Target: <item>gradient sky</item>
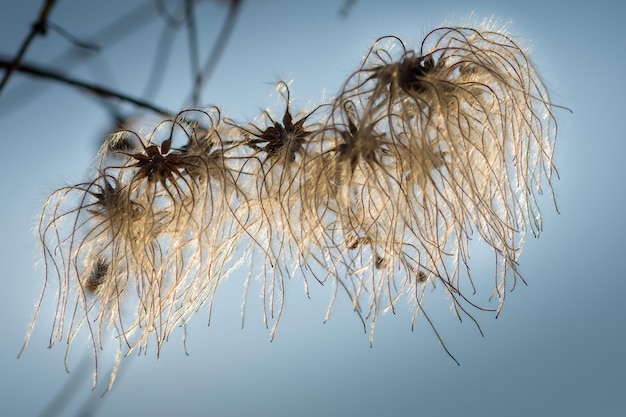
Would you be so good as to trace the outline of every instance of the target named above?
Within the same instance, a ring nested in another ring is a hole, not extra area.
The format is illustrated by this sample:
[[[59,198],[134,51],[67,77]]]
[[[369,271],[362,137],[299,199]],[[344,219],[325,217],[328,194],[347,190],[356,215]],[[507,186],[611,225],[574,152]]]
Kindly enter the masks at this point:
[[[286,312],[273,343],[262,323],[259,303],[251,302],[245,328],[241,330],[240,309],[243,277],[232,277],[219,291],[209,328],[206,308],[197,313],[187,329],[187,356],[182,349],[182,332],[175,332],[157,360],[154,350],[127,360],[114,389],[101,400],[105,380],[95,393],[90,392],[89,371],[66,391],[63,415],[76,415],[82,407],[99,415],[192,416],[622,416],[626,411],[626,302],[626,276],[623,265],[626,232],[624,179],[626,87],[624,81],[626,3],[609,0],[588,2],[554,1],[355,1],[345,19],[338,16],[342,1],[245,0],[233,37],[203,96],[203,104],[218,104],[226,114],[240,121],[252,120],[262,109],[275,103],[273,83],[280,79],[293,80],[294,106],[307,107],[334,93],[374,40],[381,35],[398,34],[410,46],[417,46],[425,33],[441,23],[464,24],[471,14],[475,20],[493,16],[509,23],[509,32],[530,41],[534,61],[547,82],[554,102],[574,112],[558,111],[559,127],[556,162],[561,179],[554,183],[560,214],[555,213],[549,194],[543,197],[544,230],[539,239],[529,238],[519,262],[527,284],[510,293],[502,315],[476,314],[485,334],[484,339],[470,322],[457,323],[445,298],[429,300],[439,330],[461,366],[448,357],[424,322],[411,332],[409,307],[379,318],[373,349],[349,305],[338,305],[330,322],[322,324],[331,291],[315,285],[308,300],[298,278],[289,283]],[[88,352],[86,339],[73,345],[69,376],[63,368],[64,345],[47,349],[54,300],[49,297],[26,353],[16,361],[43,279],[34,227],[42,203],[53,188],[79,181],[88,174],[98,143],[109,128],[106,109],[91,97],[72,89],[15,75],[0,96],[1,168],[0,255],[2,292],[0,346],[0,415],[29,417],[42,411],[80,368],[81,357]],[[166,74],[158,90],[151,90],[151,101],[175,110],[184,107],[190,91],[187,39],[184,32],[178,33],[171,53],[156,55],[163,21],[155,17],[142,26],[138,20],[121,43],[112,44],[87,61],[52,61],[67,49],[68,43],[55,32],[36,40],[25,59],[69,71],[75,77],[93,81],[141,97],[152,66],[162,65]],[[50,20],[82,39],[125,14],[132,2],[59,0]],[[0,55],[13,56],[40,10],[41,0],[2,0],[0,16]],[[226,11],[222,4],[202,4],[198,16],[203,58],[207,54]],[[472,247],[472,273],[490,285],[493,272],[482,247]]]

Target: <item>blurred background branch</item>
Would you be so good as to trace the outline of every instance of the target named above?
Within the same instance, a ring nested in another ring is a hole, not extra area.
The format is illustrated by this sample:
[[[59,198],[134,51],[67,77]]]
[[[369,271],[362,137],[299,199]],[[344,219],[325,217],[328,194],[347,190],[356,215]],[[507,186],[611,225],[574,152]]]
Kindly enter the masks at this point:
[[[12,74],[20,67],[23,58],[27,50],[37,35],[38,36],[45,36],[48,28],[48,22],[47,24],[48,17],[52,10],[56,0],[44,0],[44,2],[37,21],[31,26],[31,30],[22,43],[16,55],[11,62],[11,64],[5,68],[4,76],[0,81],[0,96],[4,88]]]

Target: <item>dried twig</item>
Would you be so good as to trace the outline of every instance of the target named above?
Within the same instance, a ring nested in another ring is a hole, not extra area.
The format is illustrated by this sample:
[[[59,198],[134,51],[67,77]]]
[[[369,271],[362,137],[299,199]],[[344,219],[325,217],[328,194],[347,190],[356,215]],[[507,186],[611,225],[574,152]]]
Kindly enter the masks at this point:
[[[34,76],[51,80],[57,81],[64,84],[80,88],[96,95],[107,98],[113,98],[127,102],[139,107],[143,108],[164,116],[170,116],[176,114],[168,110],[145,101],[111,89],[107,87],[102,86],[74,79],[55,71],[37,66],[33,64],[23,63],[17,68],[17,71]],[[0,68],[13,68],[14,62],[0,56]]]
[[[33,25],[30,32],[23,42],[17,54],[9,66],[5,66],[6,70],[4,75],[0,83],[0,94],[11,76],[20,66],[23,58],[29,46],[37,35],[45,35],[47,28],[47,18],[57,0],[45,0],[41,11],[40,12],[38,20]]]

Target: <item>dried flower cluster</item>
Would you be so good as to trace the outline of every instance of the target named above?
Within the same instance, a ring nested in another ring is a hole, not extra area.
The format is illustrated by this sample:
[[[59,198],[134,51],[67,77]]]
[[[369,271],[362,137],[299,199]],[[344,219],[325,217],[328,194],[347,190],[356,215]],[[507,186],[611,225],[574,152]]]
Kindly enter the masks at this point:
[[[540,232],[540,214],[535,198],[542,184],[550,184],[555,127],[549,95],[525,52],[503,31],[445,26],[428,33],[418,50],[407,50],[399,38],[387,37],[376,40],[356,71],[345,82],[334,99],[307,113],[292,113],[289,87],[281,81],[277,89],[286,101],[280,118],[264,113],[265,126],[242,125],[222,116],[218,108],[185,110],[171,120],[165,120],[144,137],[132,131],[116,132],[103,146],[93,179],[55,191],[45,203],[38,230],[45,253],[46,281],[58,279],[59,292],[50,345],[64,338],[70,343],[81,328],[88,327],[95,354],[102,343],[103,330],[112,326],[120,340],[120,351],[145,350],[152,339],[159,349],[175,327],[182,325],[200,307],[211,304],[220,281],[235,271],[248,271],[248,279],[260,278],[263,284],[264,315],[273,333],[283,311],[286,279],[297,276],[334,286],[336,295],[346,294],[365,324],[373,330],[378,313],[393,308],[402,296],[411,301],[415,318],[422,314],[432,324],[421,304],[426,286],[433,282],[449,294],[456,315],[472,317],[468,309],[479,307],[467,297],[475,292],[468,266],[470,236],[478,236],[493,249],[497,260],[495,293],[502,303],[508,288],[520,277],[516,263],[526,232]]]

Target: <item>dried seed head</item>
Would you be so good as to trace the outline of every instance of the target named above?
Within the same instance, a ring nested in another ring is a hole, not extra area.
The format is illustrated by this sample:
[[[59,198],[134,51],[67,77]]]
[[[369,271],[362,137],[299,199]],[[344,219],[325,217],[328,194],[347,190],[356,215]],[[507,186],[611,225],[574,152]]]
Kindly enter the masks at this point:
[[[519,278],[516,261],[527,229],[537,233],[542,225],[535,197],[542,182],[550,184],[555,137],[554,119],[547,91],[524,50],[503,32],[487,28],[448,27],[432,30],[416,51],[409,51],[398,37],[379,38],[332,102],[305,115],[292,115],[290,91],[285,83],[278,83],[286,105],[277,121],[265,111],[266,127],[243,127],[222,119],[219,110],[188,110],[160,123],[146,138],[128,130],[112,136],[102,149],[96,179],[55,191],[44,204],[39,227],[47,275],[58,274],[60,288],[51,340],[71,339],[96,314],[98,324],[90,328],[95,354],[104,326],[113,324],[129,350],[143,349],[156,337],[158,350],[174,328],[205,304],[211,304],[219,282],[254,256],[261,255],[265,321],[279,320],[284,309],[284,281],[298,271],[345,290],[364,323],[386,309],[393,309],[398,298],[407,295],[414,301],[415,316],[424,313],[422,301],[429,280],[442,284],[458,314],[471,317],[470,307],[477,307],[463,292],[462,278],[469,278],[469,240],[477,234],[493,248],[497,264],[496,292],[503,303],[507,282]],[[120,306],[129,299],[137,303],[130,320],[122,315]],[[75,299],[77,288],[96,295],[87,302]]]
[[[109,272],[109,263],[105,260],[99,257],[93,266],[91,271],[89,275],[85,281],[83,285],[86,290],[91,293],[96,293],[98,289],[102,286],[106,279],[106,277]]]

